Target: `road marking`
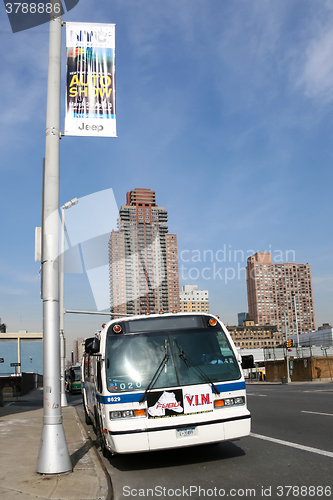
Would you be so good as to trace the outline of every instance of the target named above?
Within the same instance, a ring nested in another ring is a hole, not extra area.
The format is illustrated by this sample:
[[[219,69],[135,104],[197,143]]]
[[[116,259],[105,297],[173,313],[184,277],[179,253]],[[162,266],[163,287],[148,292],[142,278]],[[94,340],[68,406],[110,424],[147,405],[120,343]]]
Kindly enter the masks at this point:
[[[249,397],[249,395],[251,396],[266,397],[268,396],[263,394],[250,393],[248,392],[246,393]]]
[[[307,393],[323,393],[330,394],[328,393],[332,394],[333,392],[332,390],[307,390],[302,392]]]
[[[302,411],[302,413],[318,414],[319,415],[333,416],[333,414],[325,413],[316,412],[310,411]]]
[[[250,433],[250,436],[260,439],[291,447],[310,452],[322,455],[332,458],[333,458],[333,453],[315,448],[310,447],[290,442],[278,439],[252,433]]]

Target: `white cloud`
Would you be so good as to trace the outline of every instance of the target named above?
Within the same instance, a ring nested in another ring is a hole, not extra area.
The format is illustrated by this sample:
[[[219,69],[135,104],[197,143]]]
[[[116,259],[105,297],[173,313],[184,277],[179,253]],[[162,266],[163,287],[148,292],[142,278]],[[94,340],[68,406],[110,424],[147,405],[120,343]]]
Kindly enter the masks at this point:
[[[318,293],[325,292],[329,293],[333,293],[333,274],[324,274],[326,275],[312,276],[312,278],[313,286],[317,294]]]
[[[17,284],[36,284],[40,279],[37,270],[36,274],[28,273],[19,269],[4,259],[0,259],[0,275],[2,283],[5,283],[6,281],[11,282],[16,285]],[[5,285],[2,284],[0,287],[0,292],[14,294],[28,293],[28,291],[14,288],[9,288]]]
[[[37,126],[40,121],[45,121],[47,70],[47,53],[48,49],[47,34],[48,27],[44,27],[43,31],[39,28],[13,34],[6,31],[0,31],[0,41],[4,47],[9,47],[4,52],[2,60],[2,83],[3,91],[1,97],[1,113],[0,124],[2,131],[0,142],[4,148],[11,148],[19,135],[21,139],[29,127],[30,131]]]
[[[9,286],[0,286],[0,294],[7,296],[8,295],[26,295],[30,292],[27,290],[17,288],[13,288]]]
[[[305,52],[305,56],[304,65],[298,80],[298,85],[303,87],[305,93],[308,97],[321,99],[324,103],[333,100],[333,60],[332,56],[333,50],[333,38],[332,15],[327,17],[325,24],[320,27],[315,37],[311,39]]]

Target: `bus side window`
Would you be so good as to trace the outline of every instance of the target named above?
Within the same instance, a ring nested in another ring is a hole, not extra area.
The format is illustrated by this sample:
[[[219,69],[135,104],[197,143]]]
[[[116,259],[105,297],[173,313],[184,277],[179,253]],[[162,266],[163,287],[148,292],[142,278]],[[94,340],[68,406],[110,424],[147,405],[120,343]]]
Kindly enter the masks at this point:
[[[89,361],[88,374],[89,379],[91,383],[93,383],[95,382],[94,373],[94,369],[92,361],[92,358],[89,357]]]
[[[101,372],[101,368],[100,361],[98,361],[97,364],[97,389],[99,393],[102,393],[102,387]]]
[[[89,376],[89,359],[87,355],[84,358],[84,376],[86,380]]]

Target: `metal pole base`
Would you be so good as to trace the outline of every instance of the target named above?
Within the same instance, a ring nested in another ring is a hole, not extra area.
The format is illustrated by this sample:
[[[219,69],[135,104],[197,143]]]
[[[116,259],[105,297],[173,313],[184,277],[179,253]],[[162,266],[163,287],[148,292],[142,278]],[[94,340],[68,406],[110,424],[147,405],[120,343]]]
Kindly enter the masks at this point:
[[[41,474],[57,474],[72,471],[72,465],[67,446],[66,439],[62,423],[58,424],[44,424],[42,434],[38,459],[37,464],[37,472]]]
[[[61,407],[67,407],[69,406],[67,401],[67,397],[65,392],[62,392],[61,395]]]

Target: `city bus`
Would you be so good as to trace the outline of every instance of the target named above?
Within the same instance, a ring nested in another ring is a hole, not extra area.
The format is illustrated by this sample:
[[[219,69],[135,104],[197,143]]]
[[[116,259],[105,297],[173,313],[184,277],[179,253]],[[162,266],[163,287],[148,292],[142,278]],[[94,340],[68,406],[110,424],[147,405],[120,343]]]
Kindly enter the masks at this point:
[[[82,388],[81,387],[82,383],[81,382],[81,369],[80,365],[73,365],[67,370],[66,371],[65,376],[66,390],[72,394],[79,392],[81,393]]]
[[[86,339],[82,365],[83,399],[86,423],[94,426],[104,456],[119,454],[158,450],[213,443],[240,438],[250,434],[251,416],[246,404],[246,391],[240,356],[225,326],[216,316],[200,313],[162,313],[112,319],[93,337]]]

